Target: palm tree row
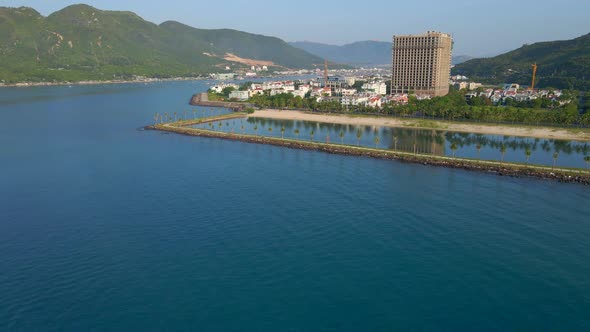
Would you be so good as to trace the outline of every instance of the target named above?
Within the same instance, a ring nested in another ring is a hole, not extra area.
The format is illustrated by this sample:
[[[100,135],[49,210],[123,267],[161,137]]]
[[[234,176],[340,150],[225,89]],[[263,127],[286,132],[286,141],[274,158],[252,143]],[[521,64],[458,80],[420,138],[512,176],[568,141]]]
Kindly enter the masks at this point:
[[[171,114],[165,113],[163,115],[156,113],[153,118],[156,125],[168,121],[183,119],[182,114],[179,118],[177,111]],[[526,144],[524,152],[527,166],[529,164],[532,154],[532,148]],[[503,164],[508,147],[503,142],[500,146],[501,161]],[[456,159],[456,153],[459,148],[458,144],[453,141],[450,146],[452,153],[452,157]],[[357,144],[360,145],[363,134],[362,128],[357,128],[356,133]],[[552,156],[553,162],[553,168],[557,167],[557,163],[559,156],[559,151],[555,151]],[[375,130],[375,136],[373,141],[377,149],[381,140],[377,130]],[[232,121],[230,129],[230,122],[226,120],[225,125],[233,133],[235,130],[236,121]],[[398,146],[398,137],[394,135],[392,138],[393,150],[397,152]],[[477,143],[475,147],[477,154],[477,160],[481,160],[481,153],[482,145]],[[584,156],[583,160],[586,164],[586,169],[590,170],[590,156]],[[338,134],[341,144],[344,144],[345,133],[342,129]],[[316,131],[312,128],[309,132],[310,141],[314,141]],[[416,138],[412,146],[414,155],[418,153],[418,148]],[[281,135],[281,139],[285,139],[285,135],[286,129],[284,125],[280,127]],[[299,139],[301,133],[299,128],[295,128],[293,132]],[[223,121],[216,123],[219,130],[223,131]],[[272,136],[274,127],[270,126],[268,129],[269,135]],[[253,128],[256,136],[258,133],[258,126],[256,123]],[[213,123],[208,123],[209,128],[215,130]],[[245,127],[241,124],[240,130],[245,134]],[[196,118],[196,110],[193,110],[193,119]],[[185,111],[184,118],[188,117],[188,111]],[[424,153],[425,150],[421,148],[419,153]],[[326,142],[329,142],[329,134],[326,138]],[[319,125],[318,128],[323,129]]]

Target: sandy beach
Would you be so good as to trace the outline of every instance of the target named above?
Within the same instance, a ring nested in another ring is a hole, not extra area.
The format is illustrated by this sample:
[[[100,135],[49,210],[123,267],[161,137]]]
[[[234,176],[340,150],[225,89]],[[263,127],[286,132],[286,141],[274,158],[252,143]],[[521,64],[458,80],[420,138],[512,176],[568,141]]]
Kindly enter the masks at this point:
[[[406,128],[414,128],[431,129],[448,131],[510,136],[530,137],[539,138],[584,141],[590,141],[590,129],[538,127],[528,126],[463,123],[431,120],[413,119],[405,119],[385,117],[351,116],[340,114],[316,114],[300,111],[284,111],[267,109],[258,111],[247,116],[255,118],[266,118],[286,120],[309,121],[325,123],[344,124],[367,126],[382,126]]]

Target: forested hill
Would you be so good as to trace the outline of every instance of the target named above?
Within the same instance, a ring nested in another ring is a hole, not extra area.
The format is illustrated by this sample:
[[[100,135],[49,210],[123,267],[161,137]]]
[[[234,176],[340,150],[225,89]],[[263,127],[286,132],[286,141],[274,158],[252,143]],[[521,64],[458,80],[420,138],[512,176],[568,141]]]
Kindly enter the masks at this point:
[[[0,7],[0,80],[7,83],[26,81],[58,81],[105,80],[116,78],[127,78],[133,75],[155,77],[190,76],[214,71],[222,73],[227,65],[233,70],[256,65],[277,68],[311,68],[323,65],[323,59],[291,46],[280,39],[226,29],[212,30],[196,29],[177,22],[169,21],[159,25],[146,21],[132,12],[104,11],[85,5],[73,5],[45,17],[32,8],[25,7],[15,8]]]
[[[453,69],[453,73],[467,76],[476,80],[481,80],[491,83],[509,83],[513,82],[530,85],[532,80],[532,64],[537,63],[538,67],[538,76],[537,87],[550,87],[586,90],[590,90],[590,34],[571,40],[535,43],[530,45],[526,45],[518,49],[492,58],[478,59],[471,60],[457,66]]]

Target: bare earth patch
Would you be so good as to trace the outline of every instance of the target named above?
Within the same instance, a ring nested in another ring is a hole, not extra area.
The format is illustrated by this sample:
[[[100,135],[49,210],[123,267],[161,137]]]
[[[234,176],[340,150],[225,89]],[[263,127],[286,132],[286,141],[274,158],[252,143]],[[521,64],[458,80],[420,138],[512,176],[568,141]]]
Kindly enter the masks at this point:
[[[236,55],[230,53],[226,53],[224,57],[225,60],[228,61],[235,62],[243,64],[250,66],[257,66],[280,67],[275,64],[271,61],[258,60],[242,58]]]

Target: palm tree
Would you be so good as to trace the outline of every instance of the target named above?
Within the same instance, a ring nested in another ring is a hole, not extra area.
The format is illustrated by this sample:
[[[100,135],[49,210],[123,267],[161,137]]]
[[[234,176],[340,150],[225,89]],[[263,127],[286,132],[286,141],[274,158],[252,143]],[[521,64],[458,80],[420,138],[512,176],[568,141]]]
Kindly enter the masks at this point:
[[[164,117],[167,123],[169,116],[167,112],[164,113]]]
[[[312,142],[314,137],[315,131],[313,129],[310,131],[310,139]]]
[[[177,121],[177,112],[174,112],[174,119],[176,123]]]
[[[254,132],[255,130],[255,135],[257,135],[258,125],[256,124],[253,128]]]
[[[452,149],[453,159],[454,157],[455,159],[456,151],[458,148],[458,147],[456,143],[452,143],[450,147],[451,151]]]
[[[397,136],[393,136],[394,148],[394,150],[397,150],[398,137]]]
[[[374,140],[375,146],[375,148],[378,148],[378,143],[379,145],[380,140],[379,136],[375,136]]]
[[[526,161],[527,165],[528,165],[532,152],[530,148],[531,147],[526,147],[525,149],[525,153]]]
[[[340,131],[339,136],[341,140],[341,143],[344,144],[343,142],[344,138],[345,135],[343,131]]]
[[[156,126],[158,124],[159,114],[157,113],[156,112],[154,117],[155,123]]]
[[[554,152],[553,157],[553,169],[556,167],[556,163],[559,156],[559,153],[558,152]]]
[[[282,125],[281,130],[282,139],[284,139],[285,127],[283,126]]]
[[[480,143],[479,142],[476,146],[477,153],[477,157],[478,161],[480,159],[480,155],[481,149],[482,147]]]
[[[586,163],[586,169],[589,170],[590,160],[590,156],[586,156],[585,155],[584,160]]]
[[[501,144],[500,148],[501,156],[501,161],[503,164],[505,155],[507,149],[505,144]]]
[[[362,132],[360,128],[358,128],[356,133],[357,141],[357,142],[360,147],[360,141],[362,136]]]
[[[219,130],[222,131],[222,129],[223,125],[221,121],[218,123]]]
[[[268,129],[270,136],[272,136],[272,133],[273,129],[274,128],[270,127]]]
[[[298,139],[299,137],[300,131],[297,127],[294,131],[294,133],[297,137]]]
[[[242,124],[241,129],[243,134],[245,134],[245,128]]]

